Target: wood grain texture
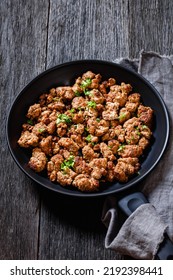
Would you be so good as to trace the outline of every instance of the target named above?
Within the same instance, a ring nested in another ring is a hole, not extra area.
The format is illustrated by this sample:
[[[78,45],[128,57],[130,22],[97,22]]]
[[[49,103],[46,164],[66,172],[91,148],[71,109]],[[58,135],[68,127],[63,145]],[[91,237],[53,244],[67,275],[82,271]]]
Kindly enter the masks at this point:
[[[104,199],[87,199],[63,197],[43,190],[42,195],[41,220],[40,223],[40,242],[39,259],[112,259],[121,258],[121,256],[104,248],[104,239],[106,232],[106,230],[101,221],[102,210]]]
[[[1,91],[0,96],[0,111],[1,125],[0,150],[1,154],[0,161],[0,213],[0,259],[124,259],[120,255],[104,248],[104,239],[106,230],[101,221],[101,215],[104,199],[88,200],[82,200],[61,196],[40,188],[23,174],[18,168],[12,159],[7,147],[7,143],[5,134],[6,120],[10,106],[21,89],[35,76],[46,69],[63,62],[80,59],[99,59],[112,61],[119,57],[138,57],[141,49],[148,51],[156,51],[162,54],[172,54],[173,46],[173,19],[172,15],[173,1],[165,0],[140,0],[85,0],[29,0],[0,0],[0,7],[0,74]]]
[[[164,55],[172,54],[173,48],[173,39],[172,41],[173,35],[173,18],[172,14],[173,8],[173,1],[167,0],[154,0],[152,1],[148,0],[144,1],[132,0],[129,3],[129,57],[138,57],[141,49],[143,49],[146,51],[154,51]]]
[[[72,0],[68,1],[61,0],[59,1],[50,1],[50,11],[49,20],[48,41],[47,66],[50,67],[59,63],[79,59],[93,59],[112,60],[122,56],[128,56],[128,33],[126,32],[128,25],[128,19],[127,15],[128,9],[128,1],[118,1],[114,0],[104,1],[99,0],[93,1]]]
[[[20,1],[1,1],[0,4],[1,15],[0,20],[1,48],[0,66],[1,80],[1,107],[0,111],[1,125],[1,151],[0,164],[1,168],[0,203],[0,259],[36,259],[37,257],[39,216],[40,200],[39,192],[35,190],[34,185],[18,168],[12,159],[7,148],[7,143],[5,135],[6,119],[9,108],[14,98],[27,83],[40,72],[45,69],[46,46],[46,29],[48,9],[47,1]]]

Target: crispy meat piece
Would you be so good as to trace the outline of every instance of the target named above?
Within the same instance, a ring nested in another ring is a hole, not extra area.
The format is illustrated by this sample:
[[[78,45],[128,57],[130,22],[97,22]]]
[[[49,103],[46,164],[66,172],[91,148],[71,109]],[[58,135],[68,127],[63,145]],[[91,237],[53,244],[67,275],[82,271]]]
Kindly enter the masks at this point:
[[[79,123],[80,124],[75,125],[75,133],[82,135],[84,131],[85,128],[84,125]]]
[[[98,116],[98,112],[96,108],[89,107],[88,106],[84,112],[84,117],[85,119],[92,118],[97,118]]]
[[[72,139],[64,137],[62,137],[58,142],[59,146],[62,146],[63,147],[74,154],[77,154],[79,149],[79,147]]]
[[[105,99],[101,92],[97,89],[93,89],[90,91],[90,95],[89,96],[91,101],[93,101],[97,104],[102,104],[105,100]]]
[[[106,175],[107,173],[107,158],[100,158],[98,159],[94,159],[89,163],[89,167],[92,168],[91,177],[92,177],[98,180],[102,178],[101,177]]]
[[[140,100],[140,94],[138,93],[133,93],[128,96],[128,101],[133,103],[137,103],[139,106]]]
[[[125,129],[120,125],[119,125],[115,127],[114,131],[118,141],[122,143],[125,141]]]
[[[26,118],[32,119],[36,119],[40,116],[41,112],[41,108],[40,104],[35,104],[31,106],[30,105],[28,112],[26,116],[28,117]]]
[[[131,118],[128,120],[123,124],[123,128],[127,129],[125,130],[130,130],[134,129],[134,128],[139,126],[141,123],[141,121],[136,117],[132,117],[134,118]]]
[[[47,131],[47,127],[44,123],[40,122],[38,123],[37,123],[33,126],[32,133],[38,136],[40,136],[46,133]]]
[[[22,132],[20,137],[18,141],[18,143],[21,147],[25,148],[34,147],[38,145],[39,139],[34,133],[30,132],[27,130]]]
[[[103,135],[108,132],[109,128],[109,122],[105,120],[101,119],[103,120],[100,120],[99,123],[96,119],[97,122],[95,131],[95,135],[99,137]]]
[[[52,152],[53,154],[57,154],[59,152],[60,148],[58,144],[59,138],[56,136],[55,135],[52,139]]]
[[[52,135],[53,135],[56,130],[56,122],[55,121],[51,121],[47,126],[47,132]]]
[[[61,112],[64,110],[65,106],[63,102],[58,100],[59,99],[54,98],[52,103],[48,104],[48,108],[51,110],[55,110]]]
[[[92,148],[88,145],[87,145],[83,147],[82,152],[83,158],[88,162],[89,162],[95,158],[98,157],[98,153],[97,155]]]
[[[146,149],[149,144],[149,140],[144,137],[141,137],[138,144],[143,150]]]
[[[27,123],[24,123],[22,126],[23,131],[21,132],[27,131],[32,132],[33,126]]]
[[[116,158],[111,150],[106,144],[102,142],[101,144],[100,142],[100,149],[102,154],[104,158],[106,158],[111,161],[115,160]]]
[[[83,191],[90,192],[98,190],[99,186],[99,181],[93,178],[86,174],[81,174],[76,176],[73,182],[73,186],[77,187],[79,190]]]
[[[118,141],[114,139],[113,140],[109,140],[108,143],[108,145],[109,149],[114,153],[112,154],[116,154],[118,149],[120,145],[119,141]]]
[[[62,186],[66,186],[71,185],[73,181],[77,174],[75,172],[68,168],[66,168],[65,172],[63,171],[64,172],[58,171],[57,174],[57,180]]]
[[[104,120],[98,120],[94,118],[92,118],[87,121],[87,129],[89,133],[98,137],[102,136],[103,135],[108,132],[109,128],[109,122]]]
[[[90,83],[89,88],[94,89],[98,89],[101,78],[101,76],[102,75],[99,74],[95,75],[95,76],[91,81],[91,85]]]
[[[141,135],[148,139],[150,139],[152,135],[152,133],[149,127],[145,125],[140,125],[139,127]]]
[[[113,161],[108,161],[107,166],[107,173],[105,179],[110,182],[113,182],[115,179],[115,171],[114,173],[115,165],[113,162]]]
[[[77,134],[75,135],[79,134],[82,135],[84,133],[84,129],[85,129],[84,125],[79,123],[80,124],[71,125],[71,126],[68,131],[67,135],[70,137],[70,135],[74,135]]]
[[[68,126],[67,125],[66,123],[62,122],[60,122],[57,126],[57,135],[60,137],[62,137],[66,135]]]
[[[70,86],[65,86],[63,87],[57,87],[56,89],[57,97],[63,98],[61,99],[65,101],[70,101],[75,97],[75,93],[74,92]]]
[[[138,127],[132,129],[126,130],[125,139],[127,143],[128,144],[129,144],[133,145],[138,143],[141,135],[140,131]]]
[[[43,152],[47,155],[52,155],[52,136],[50,136],[52,135],[48,136],[44,138],[43,137],[39,144],[39,146]]]
[[[82,76],[82,80],[90,79],[94,79],[95,77],[95,73],[92,72],[92,71],[89,71],[85,72]]]
[[[59,154],[63,156],[64,159],[69,159],[69,158],[71,154],[68,150],[60,148],[62,149],[59,150]]]
[[[142,155],[143,151],[143,149],[138,145],[123,145],[121,146],[120,146],[118,150],[118,154],[123,158],[134,157],[140,157]]]
[[[78,135],[76,134],[73,135],[72,134],[70,138],[81,148],[85,146],[85,142],[81,135],[79,133]]]
[[[92,168],[97,167],[101,169],[102,168],[106,169],[107,167],[107,158],[94,158],[89,164],[90,167]]]
[[[49,116],[51,112],[52,111],[47,109],[43,111],[42,111],[37,120],[39,121],[37,122],[43,122],[41,123],[48,124],[50,122],[49,117]]]
[[[72,108],[77,109],[81,108],[79,109],[85,109],[87,105],[86,99],[84,97],[78,96],[80,97],[74,97],[72,101]]]
[[[48,160],[47,167],[48,175],[50,180],[52,181],[56,181],[57,179],[57,172],[61,170],[61,165],[64,160],[62,156],[59,154],[57,154],[52,157],[51,158],[49,162]]]
[[[139,164],[138,158],[134,158],[128,157],[130,158],[122,158],[118,159],[118,163],[116,165],[114,169],[114,174],[116,179],[121,182],[127,182],[130,176],[131,176],[136,173],[139,169],[140,165]]]
[[[74,171],[78,174],[90,174],[91,172],[91,168],[88,163],[84,160],[83,159],[81,156],[76,156],[78,157],[75,157],[74,167]]]
[[[74,114],[72,118],[72,121],[76,124],[83,123],[84,121],[84,113],[82,111],[78,111],[80,112]]]
[[[47,163],[47,159],[45,153],[39,148],[34,148],[32,152],[32,156],[29,161],[29,163],[28,163],[30,168],[34,170],[35,172],[39,172],[43,171],[46,167]]]
[[[115,130],[116,129],[110,128],[107,133],[103,135],[101,139],[102,139],[103,142],[108,141],[114,139],[116,135]]]
[[[106,110],[102,112],[102,116],[104,120],[114,120],[118,118],[118,114],[119,104],[118,102],[107,102],[105,108]]]
[[[139,105],[138,110],[137,109],[139,120],[149,127],[153,126],[152,125],[153,115],[153,111],[150,107],[142,106],[144,105]]]
[[[109,102],[117,102],[121,108],[122,107],[125,105],[125,104],[127,100],[127,92],[123,91],[123,93],[120,88],[119,90],[121,91],[118,91],[117,85],[114,86],[110,88],[112,88],[112,89],[108,94],[106,98],[106,101]]]
[[[130,118],[131,114],[127,109],[128,108],[122,108],[119,112],[119,116],[118,117],[120,125],[121,124],[128,120]]]

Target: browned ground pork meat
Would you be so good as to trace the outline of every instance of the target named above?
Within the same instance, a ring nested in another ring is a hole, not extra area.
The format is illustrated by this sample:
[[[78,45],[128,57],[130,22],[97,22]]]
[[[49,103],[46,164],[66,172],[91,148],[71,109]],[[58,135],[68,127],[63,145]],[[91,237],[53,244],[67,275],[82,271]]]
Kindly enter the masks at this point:
[[[96,191],[99,189],[101,182],[127,182],[131,176],[137,173],[140,168],[140,158],[146,148],[150,143],[152,134],[153,109],[142,104],[140,93],[132,92],[132,86],[123,82],[119,85],[113,77],[103,81],[100,74],[96,74],[91,71],[88,71],[78,78],[72,86],[60,86],[50,89],[50,91],[41,95],[37,103],[30,106],[26,115],[27,121],[22,127],[22,131],[18,143],[22,148],[30,149],[32,154],[28,164],[36,172],[40,172],[46,169],[49,179],[53,182],[57,182],[63,186],[73,186],[84,192],[89,191]]]

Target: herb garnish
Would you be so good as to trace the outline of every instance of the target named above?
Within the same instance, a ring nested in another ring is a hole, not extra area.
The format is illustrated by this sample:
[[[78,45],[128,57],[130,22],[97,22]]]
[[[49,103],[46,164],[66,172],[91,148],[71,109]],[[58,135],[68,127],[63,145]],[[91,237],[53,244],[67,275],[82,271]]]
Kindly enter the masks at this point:
[[[71,156],[67,159],[69,160],[64,160],[64,161],[61,165],[61,170],[64,170],[65,172],[66,168],[73,168],[75,161],[74,160],[74,156],[73,155],[69,155]]]
[[[81,84],[81,86],[84,90],[86,88],[91,84],[92,80],[90,78],[86,78],[88,79],[82,81]]]
[[[88,101],[87,103],[88,107],[93,108],[95,109],[97,104],[96,103],[95,101]]]
[[[45,128],[39,128],[38,131],[39,132],[41,133],[45,131]]]
[[[75,96],[79,97],[81,94],[79,91],[75,91]]]
[[[119,115],[118,119],[121,121],[126,117],[126,113],[123,113]]]
[[[123,151],[123,150],[125,146],[125,144],[121,144],[123,145],[120,145],[117,151],[119,152]]]
[[[139,127],[137,127],[139,126],[135,127],[136,131],[136,133],[139,137],[141,134],[139,130]]]
[[[58,116],[58,117],[56,121],[56,124],[58,124],[62,122],[69,123],[71,122],[71,118],[65,114],[61,114],[59,115]]]
[[[28,124],[33,125],[34,124],[32,120],[30,119],[28,119],[27,122]]]
[[[92,136],[90,134],[85,138],[87,140],[85,141],[91,142]]]
[[[91,91],[85,90],[84,89],[84,94],[87,96],[91,95]]]

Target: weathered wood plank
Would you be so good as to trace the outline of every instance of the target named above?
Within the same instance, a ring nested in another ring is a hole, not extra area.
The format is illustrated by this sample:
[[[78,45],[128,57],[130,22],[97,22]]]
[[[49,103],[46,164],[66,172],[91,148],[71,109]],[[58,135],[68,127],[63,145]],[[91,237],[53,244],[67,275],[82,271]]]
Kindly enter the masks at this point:
[[[152,1],[148,0],[142,1],[134,0],[130,0],[129,3],[129,57],[138,57],[141,49],[143,49],[146,51],[155,51],[159,53],[167,55],[172,54],[173,46],[173,39],[172,41],[173,35],[173,18],[172,14],[173,8],[173,1],[165,0],[154,0]]]
[[[80,59],[93,59],[112,60],[122,56],[128,56],[128,19],[127,15],[128,9],[128,1],[118,0],[120,1],[113,0],[103,1],[99,0],[93,1],[89,0],[85,1],[79,0],[78,1],[72,0],[68,1],[61,0],[57,1],[50,1],[50,11],[48,35],[48,49],[47,66],[50,67],[57,64],[68,61]]]
[[[1,127],[1,148],[0,166],[1,170],[0,177],[1,182],[0,191],[0,259],[37,259],[38,233],[39,215],[40,205],[39,192],[34,189],[34,185],[18,168],[12,159],[7,148],[7,144],[5,134],[5,129],[6,117],[11,103],[14,98],[27,83],[40,72],[45,69],[47,25],[48,1],[18,1],[7,0],[5,1],[0,1],[0,13],[1,55],[0,59],[1,87],[1,107],[0,111]]]
[[[104,249],[104,241],[106,230],[101,221],[102,208],[104,199],[91,199],[71,198],[62,196],[43,190],[42,193],[42,202],[40,228],[40,245],[39,258],[42,259],[111,259],[122,258],[113,252]]]

